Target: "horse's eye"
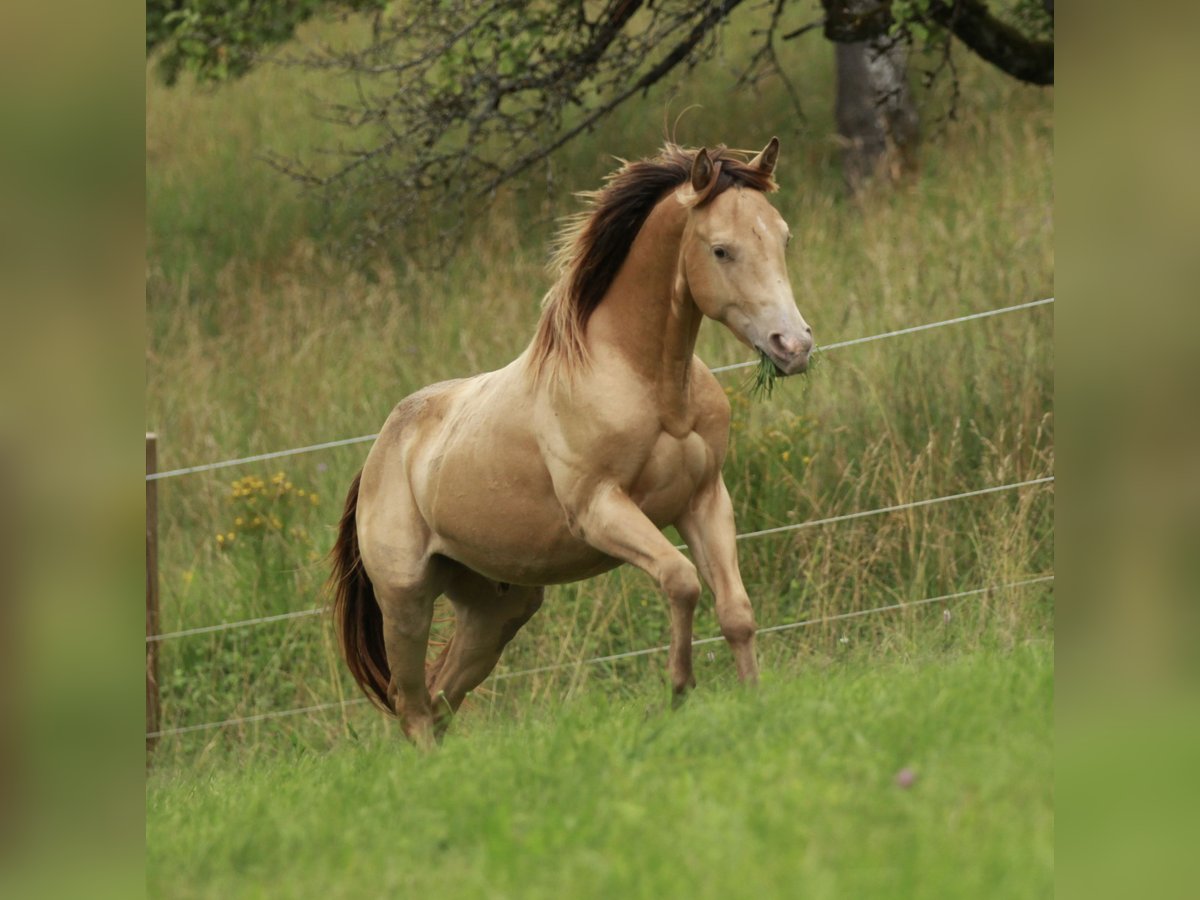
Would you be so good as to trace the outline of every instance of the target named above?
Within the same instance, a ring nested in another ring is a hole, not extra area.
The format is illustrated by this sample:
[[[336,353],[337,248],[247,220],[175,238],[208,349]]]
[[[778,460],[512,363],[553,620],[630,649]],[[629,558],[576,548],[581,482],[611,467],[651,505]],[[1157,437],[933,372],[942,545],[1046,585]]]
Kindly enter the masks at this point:
[[[723,247],[719,246],[712,249],[716,258],[724,260],[729,257],[728,251]]]

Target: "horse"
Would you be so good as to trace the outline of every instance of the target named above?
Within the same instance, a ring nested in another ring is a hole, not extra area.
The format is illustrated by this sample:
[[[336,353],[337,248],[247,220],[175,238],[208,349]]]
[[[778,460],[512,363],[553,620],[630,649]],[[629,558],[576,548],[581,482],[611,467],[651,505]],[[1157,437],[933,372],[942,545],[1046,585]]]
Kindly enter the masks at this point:
[[[812,332],[796,306],[786,267],[789,227],[769,201],[780,144],[775,137],[757,155],[725,148],[689,150],[668,142],[656,157],[622,164],[561,231],[554,260],[556,279],[545,296],[535,336],[522,354],[500,370],[426,386],[395,405],[349,490],[332,554],[332,606],[341,654],[360,688],[381,709],[399,719],[405,737],[423,747],[439,742],[465,696],[491,674],[503,650],[542,605],[545,586],[587,579],[626,562],[650,574],[665,596],[670,625],[668,668],[674,703],[695,685],[691,655],[693,618],[705,579],[715,598],[716,614],[742,682],[756,683],[755,617],[738,568],[733,509],[721,472],[729,438],[730,404],[721,386],[693,350],[703,317],[717,320],[786,376],[805,371],[813,344]],[[444,594],[454,609],[455,628],[439,657],[426,663],[435,600]],[[661,531],[675,525],[692,554],[694,565]]]

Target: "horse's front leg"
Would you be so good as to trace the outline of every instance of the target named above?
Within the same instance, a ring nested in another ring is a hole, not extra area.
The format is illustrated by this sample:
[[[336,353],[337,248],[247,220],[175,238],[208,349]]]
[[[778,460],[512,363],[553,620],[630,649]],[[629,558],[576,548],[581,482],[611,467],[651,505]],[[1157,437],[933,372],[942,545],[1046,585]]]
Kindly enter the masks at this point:
[[[668,600],[670,616],[669,672],[676,701],[680,700],[688,688],[695,686],[692,662],[692,628],[694,613],[701,591],[701,585],[694,565],[675,548],[627,495],[616,487],[609,487],[596,492],[581,503],[571,504],[569,517],[573,533],[601,552],[636,566],[649,574],[657,581]]]
[[[736,532],[731,499],[719,473],[697,493],[677,526],[692,553],[701,574],[714,593],[718,620],[723,635],[731,647],[740,681],[754,683],[758,677],[758,668],[754,646],[756,627],[753,611],[739,571],[736,548]]]

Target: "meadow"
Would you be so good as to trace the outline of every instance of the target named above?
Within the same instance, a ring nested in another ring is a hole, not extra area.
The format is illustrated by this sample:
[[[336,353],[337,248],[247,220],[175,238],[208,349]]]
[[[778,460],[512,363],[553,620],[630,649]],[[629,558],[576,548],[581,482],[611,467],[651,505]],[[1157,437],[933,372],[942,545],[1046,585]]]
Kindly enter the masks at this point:
[[[469,699],[442,752],[425,759],[400,746],[397,727],[356,699],[322,615],[163,641],[159,660],[164,730],[329,703],[330,709],[165,736],[156,743],[147,789],[148,882],[154,896],[263,896],[445,890],[452,896],[759,894],[821,896],[1028,896],[1049,893],[1052,831],[1051,699],[1053,586],[1046,582],[852,618],[834,617],[1053,573],[1053,490],[1042,485],[749,539],[740,544],[741,566],[761,626],[815,623],[759,639],[765,682],[756,694],[735,687],[728,650],[715,643],[696,655],[700,689],[678,714],[666,714],[663,653],[577,666],[578,661],[658,646],[666,641],[666,609],[649,578],[631,569],[550,591],[545,606],[508,649],[496,677]],[[618,113],[553,159],[553,179],[511,187],[475,215],[456,257],[437,267],[406,237],[368,259],[344,251],[356,201],[328,205],[268,169],[260,155],[330,145],[337,138],[312,115],[307,91],[329,88],[303,71],[266,69],[216,91],[147,82],[147,416],[163,469],[373,433],[399,398],[427,383],[505,365],[533,336],[555,222],[622,157],[651,155],[662,141],[665,109],[701,103],[679,126],[684,143],[759,147],[774,133],[783,141],[776,204],[794,232],[789,263],[797,303],[823,344],[1053,296],[1053,98],[963,60],[958,119],[938,124],[946,90],[930,93],[920,175],[899,186],[850,198],[841,186],[832,122],[832,50],[818,40],[788,43],[786,62],[806,91],[802,119],[776,83],[739,95],[724,55]],[[723,375],[735,412],[726,476],[742,533],[1053,475],[1053,306],[822,353],[809,376],[781,383],[769,400],[749,397],[746,369]],[[368,444],[160,481],[161,630],[171,631],[323,606],[326,553],[345,491]],[[747,351],[717,325],[705,324],[697,352],[711,366],[743,361]],[[700,603],[697,637],[718,633],[710,601]],[[919,774],[911,789],[892,781],[905,765]]]
[[[225,769],[202,777],[180,770],[157,778],[149,805],[148,892],[153,896],[428,896],[496,898],[726,897],[1037,897],[1053,893],[1050,647],[1029,644],[1006,653],[941,654],[902,662],[859,651],[830,671],[778,669],[753,693],[723,683],[718,691],[703,691],[673,714],[646,697],[619,701],[601,690],[570,702],[550,702],[516,716],[472,721],[431,758],[383,737],[348,740],[326,753],[290,753],[247,770]]]

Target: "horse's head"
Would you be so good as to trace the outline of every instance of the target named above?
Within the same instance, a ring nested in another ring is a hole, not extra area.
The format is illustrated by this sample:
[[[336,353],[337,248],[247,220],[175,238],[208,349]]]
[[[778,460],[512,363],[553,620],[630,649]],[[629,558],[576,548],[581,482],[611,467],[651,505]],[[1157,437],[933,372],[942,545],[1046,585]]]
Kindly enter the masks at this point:
[[[781,375],[797,374],[806,370],[813,345],[812,331],[796,307],[786,268],[786,247],[790,237],[789,228],[762,191],[733,182],[729,189],[721,189],[721,159],[715,164],[704,148],[695,155],[689,183],[682,188],[684,202],[691,207],[681,250],[681,273],[695,303],[704,314],[726,325],[742,342],[767,355]],[[768,185],[778,157],[779,139],[775,138],[746,166],[757,171]]]

